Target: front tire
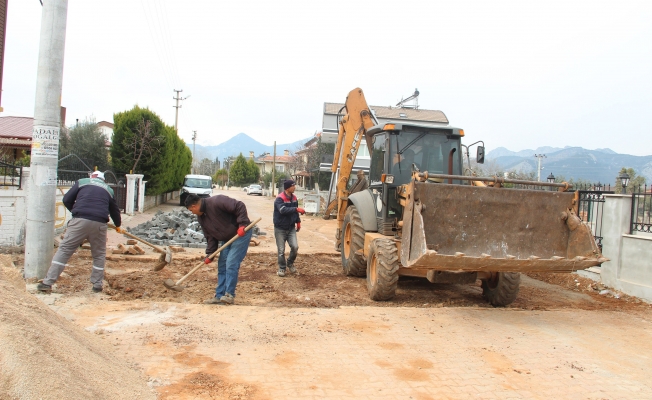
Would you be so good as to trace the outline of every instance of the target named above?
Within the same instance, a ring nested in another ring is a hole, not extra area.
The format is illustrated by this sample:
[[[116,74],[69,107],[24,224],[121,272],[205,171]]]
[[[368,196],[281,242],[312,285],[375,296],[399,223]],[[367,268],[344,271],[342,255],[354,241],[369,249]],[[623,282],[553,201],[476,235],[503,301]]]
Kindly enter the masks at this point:
[[[397,247],[394,241],[390,239],[375,239],[372,243],[369,250],[369,256],[367,262],[367,287],[370,298],[375,301],[386,301],[391,299],[395,296],[397,288],[399,263],[398,252]]]
[[[351,276],[357,276],[364,277],[367,269],[363,256],[359,252],[364,248],[364,236],[365,232],[360,215],[354,205],[351,205],[347,208],[343,222],[342,235],[342,250],[341,250],[343,270],[346,275]]]
[[[494,307],[503,307],[512,303],[516,298],[519,291],[520,281],[520,273],[512,272],[498,272],[492,274],[491,278],[482,280],[483,297]]]

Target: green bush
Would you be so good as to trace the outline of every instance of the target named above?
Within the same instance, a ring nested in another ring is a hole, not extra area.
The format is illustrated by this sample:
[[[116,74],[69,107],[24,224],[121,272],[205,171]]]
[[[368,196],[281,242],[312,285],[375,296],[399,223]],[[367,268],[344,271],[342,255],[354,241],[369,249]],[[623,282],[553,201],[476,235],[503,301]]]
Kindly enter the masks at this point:
[[[174,128],[164,124],[158,115],[148,109],[136,106],[130,110],[114,114],[114,131],[110,151],[112,164],[115,171],[121,173],[134,173],[143,174],[146,184],[146,195],[156,195],[180,189],[183,183],[184,176],[190,172],[192,160],[192,155],[190,150],[178,136]]]

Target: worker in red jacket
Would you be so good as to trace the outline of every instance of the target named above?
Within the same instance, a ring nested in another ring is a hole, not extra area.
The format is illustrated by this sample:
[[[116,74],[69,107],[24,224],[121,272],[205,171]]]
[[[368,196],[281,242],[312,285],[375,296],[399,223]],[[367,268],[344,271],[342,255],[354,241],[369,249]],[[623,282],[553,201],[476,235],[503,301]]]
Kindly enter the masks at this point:
[[[250,223],[245,204],[242,202],[224,195],[218,195],[207,198],[201,198],[191,193],[185,200],[185,207],[197,217],[207,241],[205,264],[211,264],[211,259],[207,256],[213,253],[222,245],[237,234],[239,238],[221,251],[218,260],[218,281],[214,297],[204,302],[206,304],[215,304],[228,305],[234,303],[236,284],[237,286],[240,264],[246,255],[249,245],[253,230],[244,231]]]
[[[284,183],[284,191],[277,196],[274,203],[273,221],[274,225],[274,234],[276,241],[278,257],[278,268],[277,275],[283,278],[286,274],[286,268],[293,274],[297,273],[294,263],[298,253],[298,242],[296,233],[301,229],[301,223],[300,214],[305,214],[305,209],[298,207],[298,199],[294,194],[296,187],[294,180],[286,180]],[[286,263],[285,252],[285,243],[287,242],[290,248],[290,253]]]

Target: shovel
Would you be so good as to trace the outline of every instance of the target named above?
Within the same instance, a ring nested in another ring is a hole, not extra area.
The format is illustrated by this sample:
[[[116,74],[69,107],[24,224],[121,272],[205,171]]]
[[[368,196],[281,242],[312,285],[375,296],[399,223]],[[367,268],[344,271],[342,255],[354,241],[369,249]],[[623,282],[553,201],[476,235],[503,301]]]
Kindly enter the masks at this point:
[[[145,244],[151,247],[156,251],[162,254],[158,264],[154,266],[154,271],[158,271],[162,269],[167,265],[172,262],[172,252],[168,248],[164,249],[160,247],[146,241],[140,238],[125,231],[123,231],[122,234],[133,239]],[[110,229],[116,229],[116,227],[112,224],[107,224]]]
[[[188,273],[176,282],[171,279],[166,279],[163,283],[165,287],[172,290],[179,291],[183,291],[184,287],[180,286],[185,280],[193,274],[200,268],[206,264],[202,261],[196,266]],[[241,236],[236,235],[219,248],[207,258],[213,260],[215,256],[221,252],[224,248],[228,246]],[[258,219],[249,224],[245,229],[245,232],[249,230],[255,226],[262,218],[258,218]]]

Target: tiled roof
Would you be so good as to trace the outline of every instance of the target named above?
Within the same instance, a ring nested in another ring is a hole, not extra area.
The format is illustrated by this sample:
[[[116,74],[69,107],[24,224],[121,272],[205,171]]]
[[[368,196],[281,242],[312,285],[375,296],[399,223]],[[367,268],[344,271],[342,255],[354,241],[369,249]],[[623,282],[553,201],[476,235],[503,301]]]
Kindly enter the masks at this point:
[[[4,145],[11,148],[17,147],[18,148],[31,148],[31,139],[18,139],[6,138],[0,137],[0,145]]]
[[[448,124],[449,122],[447,118],[443,112],[438,110],[413,109],[407,108],[400,108],[388,106],[368,106],[375,114],[377,118],[419,121],[429,122],[444,123]],[[324,103],[324,114],[332,114],[337,115],[344,105],[343,103]],[[341,113],[345,113],[343,109]]]
[[[34,119],[30,117],[18,117],[9,116],[5,117],[0,117],[0,138],[23,139],[32,139],[32,134]]]
[[[293,157],[291,156],[284,156],[286,155],[281,156],[277,155],[276,158],[276,162],[279,163],[287,163],[292,161]],[[255,160],[258,162],[271,162],[275,161],[273,155],[269,155],[261,157],[260,157]]]

